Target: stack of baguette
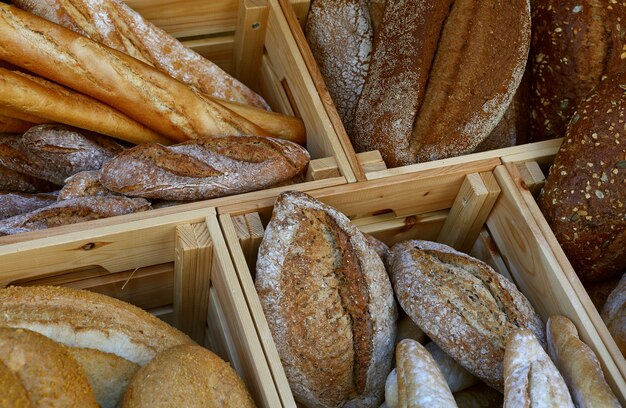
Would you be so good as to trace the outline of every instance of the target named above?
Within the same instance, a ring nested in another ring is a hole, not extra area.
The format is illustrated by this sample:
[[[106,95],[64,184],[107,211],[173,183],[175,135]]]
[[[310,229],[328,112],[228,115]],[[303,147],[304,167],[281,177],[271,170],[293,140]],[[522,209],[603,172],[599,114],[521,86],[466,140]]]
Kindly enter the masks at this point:
[[[504,402],[510,407],[574,406],[620,406],[606,382],[595,354],[579,340],[575,326],[564,316],[552,316],[545,326],[524,295],[513,284],[481,261],[439,243],[424,241],[405,241],[388,248],[374,238],[364,236],[343,214],[303,193],[287,191],[278,197],[258,253],[255,283],[262,306],[295,398],[303,406],[332,407],[379,407],[383,400],[387,407],[425,406],[498,407]],[[398,322],[396,309],[407,315]]]
[[[197,345],[184,334],[137,307],[103,295],[80,290],[44,286],[40,287],[11,287],[0,290],[0,302],[3,312],[0,318],[0,380],[3,390],[0,400],[1,406],[45,407],[98,407],[211,406],[254,407],[254,403],[243,382],[229,365],[211,352]]]
[[[298,144],[305,144],[303,123],[298,119],[271,112],[263,99],[244,85],[143,18],[120,0],[55,0],[39,1],[17,0],[12,5],[0,4],[0,113],[0,236],[149,209],[152,204],[145,199],[178,202],[212,198],[252,191],[290,182],[301,177],[309,161],[308,152]],[[54,192],[59,201],[43,200],[40,194]]]

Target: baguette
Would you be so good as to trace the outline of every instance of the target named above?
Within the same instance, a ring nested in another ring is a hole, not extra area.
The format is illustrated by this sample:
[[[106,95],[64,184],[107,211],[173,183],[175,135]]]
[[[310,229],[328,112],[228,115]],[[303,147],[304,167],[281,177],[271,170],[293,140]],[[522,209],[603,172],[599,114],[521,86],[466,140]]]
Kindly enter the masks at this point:
[[[36,210],[53,204],[57,201],[57,196],[50,194],[34,194],[14,193],[0,192],[0,220]]]
[[[0,44],[0,58],[20,67],[30,70],[36,74],[90,96],[118,110],[162,135],[176,141],[182,141],[193,138],[225,134],[270,136],[263,129],[189,87],[148,65],[123,53],[104,46],[63,27],[12,6],[0,3],[0,35],[3,40]]]
[[[15,171],[4,166],[0,165],[0,191],[26,193],[49,192],[59,189],[59,186],[44,180],[25,174]]]
[[[24,113],[23,118],[31,117],[44,118],[36,122],[58,122],[90,130],[124,140],[132,143],[155,142],[170,144],[170,140],[158,134],[109,106],[94,99],[78,93],[41,78],[19,72],[0,68],[0,107]]]
[[[125,53],[154,67],[183,83],[189,85],[210,96],[244,104],[248,104],[265,109],[269,109],[267,103],[258,95],[210,61],[184,46],[177,40],[158,27],[147,21],[138,13],[120,0],[13,0],[14,5],[78,33],[104,45]]]
[[[594,352],[584,343],[579,339],[578,332],[574,324],[567,318],[563,316],[552,316],[548,319],[546,332],[548,347],[548,353],[564,378],[576,406],[582,408],[602,407],[607,408],[621,408],[620,404],[605,380],[601,367]]]
[[[53,123],[52,121],[27,113],[20,109],[15,109],[11,107],[7,106],[7,104],[3,104],[2,109],[2,114],[8,117],[18,119],[35,124]],[[19,71],[13,70],[11,71],[16,73]]]
[[[59,201],[73,198],[84,197],[101,196],[116,195],[117,193],[111,191],[105,187],[100,182],[100,171],[82,171],[71,176],[66,179],[63,188],[59,191],[58,198]]]

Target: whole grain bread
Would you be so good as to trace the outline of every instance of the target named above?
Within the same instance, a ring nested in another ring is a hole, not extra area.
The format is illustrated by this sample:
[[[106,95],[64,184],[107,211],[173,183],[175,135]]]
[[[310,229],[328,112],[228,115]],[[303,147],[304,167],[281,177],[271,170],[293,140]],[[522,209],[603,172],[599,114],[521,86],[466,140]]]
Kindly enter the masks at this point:
[[[0,220],[15,216],[21,214],[27,213],[35,210],[44,207],[54,204],[57,200],[57,196],[53,194],[36,194],[14,193],[10,193],[0,192]]]
[[[309,161],[308,151],[296,144],[285,140],[251,136],[221,136],[217,137],[197,139],[168,147],[157,144],[143,144],[127,150],[110,161],[102,168],[100,181],[108,189],[122,194],[155,199],[176,200],[189,200],[206,199],[262,189],[290,179],[304,171]]]
[[[270,329],[293,393],[296,400],[308,406],[329,407],[378,407],[383,399],[385,379],[391,368],[396,328],[396,311],[392,288],[381,260],[363,236],[345,215],[304,193],[292,191],[280,194],[275,202],[273,214],[260,245],[257,263],[255,285]]]
[[[609,296],[603,307],[601,314],[602,318],[613,337],[616,343],[624,356],[626,356],[626,272],[622,277],[618,285]]]
[[[111,138],[91,132],[62,125],[39,125],[31,128],[22,136],[5,136],[0,139],[0,164],[13,170],[46,180],[62,186],[67,178],[79,172],[89,170],[99,170],[102,165],[119,153],[123,151],[123,147]]]
[[[100,183],[100,171],[95,170],[93,171],[83,171],[75,174],[67,178],[63,187],[60,191],[58,197],[58,201],[68,199],[81,197],[104,196],[113,195],[118,193],[113,192],[105,187]]]
[[[579,105],[604,76],[608,75],[613,71],[626,68],[622,54],[626,45],[626,4],[621,1],[610,2],[595,0],[542,0],[535,3],[532,14],[533,30],[531,52],[528,63],[532,66],[530,132],[531,142],[565,136],[567,124]]]
[[[0,191],[26,193],[50,192],[59,189],[60,187],[53,183],[25,174],[12,170],[0,164]],[[0,141],[2,138],[0,135]]]
[[[0,220],[0,235],[7,235],[32,231],[104,218],[144,211],[151,209],[150,204],[147,200],[140,198],[131,198],[119,196],[105,196],[101,197],[82,197],[60,201],[48,206],[23,214]]]
[[[507,339],[517,328],[528,328],[543,341],[544,337],[543,323],[529,302],[510,281],[498,274],[485,263],[442,244],[426,241],[407,241],[393,246],[390,251],[389,262],[392,280],[397,298],[403,309],[438,346],[469,371],[496,389],[503,390],[503,358]]]
[[[572,266],[583,282],[593,282],[609,279],[626,271],[626,171],[626,134],[624,115],[626,111],[626,73],[619,73],[608,77],[580,104],[568,126],[565,139],[554,160],[538,203],[540,208]]]

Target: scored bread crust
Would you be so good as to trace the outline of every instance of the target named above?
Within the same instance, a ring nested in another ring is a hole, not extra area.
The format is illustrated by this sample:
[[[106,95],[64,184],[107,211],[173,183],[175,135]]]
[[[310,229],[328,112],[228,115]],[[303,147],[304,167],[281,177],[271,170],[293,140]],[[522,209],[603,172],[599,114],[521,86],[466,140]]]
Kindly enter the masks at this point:
[[[277,198],[272,219],[268,225],[260,248],[257,263],[256,288],[292,390],[297,400],[310,406],[327,407],[378,407],[383,399],[385,379],[390,369],[394,346],[396,311],[392,288],[381,260],[362,235],[345,215],[303,193],[286,191]]]
[[[34,286],[32,287],[10,287],[0,290],[0,302],[2,309],[0,316],[0,326],[17,327],[35,331],[67,346],[95,349],[116,355],[143,366],[157,353],[178,344],[195,344],[189,337],[140,308],[107,296],[83,290],[46,286]]]
[[[15,375],[19,378],[27,393],[29,399],[35,407],[57,408],[72,407],[98,407],[95,397],[86,377],[80,366],[62,346],[46,337],[29,330],[0,327],[0,361]]]
[[[389,256],[392,280],[398,300],[403,309],[437,345],[469,371],[496,389],[503,390],[503,361],[506,342],[510,334],[520,327],[531,329],[539,339],[544,339],[543,323],[528,300],[517,289],[514,285],[483,262],[442,244],[426,241],[407,241],[393,246]]]

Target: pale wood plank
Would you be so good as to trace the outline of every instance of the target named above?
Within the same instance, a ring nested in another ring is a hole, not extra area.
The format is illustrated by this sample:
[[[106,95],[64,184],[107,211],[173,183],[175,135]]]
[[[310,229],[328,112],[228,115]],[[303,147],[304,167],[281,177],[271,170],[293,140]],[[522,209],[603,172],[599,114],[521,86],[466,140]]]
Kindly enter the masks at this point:
[[[233,70],[234,76],[257,92],[259,88],[258,74],[264,49],[265,36],[267,29],[267,22],[269,11],[269,5],[266,0],[238,0],[239,5],[233,55]]]
[[[264,235],[264,227],[262,222],[258,213],[255,212],[238,216],[232,217],[232,222],[236,232],[238,239],[249,269],[254,277],[254,272],[256,268],[256,260],[259,247]]]
[[[388,214],[358,219],[354,220],[354,224],[363,232],[371,235],[390,246],[411,239],[428,240],[435,241],[448,215],[448,210],[438,211],[404,217],[397,217],[393,214]]]
[[[223,359],[229,361],[233,368],[238,372],[243,372],[244,367],[236,348],[231,330],[219,300],[215,287],[210,287],[209,294],[209,306],[207,312],[205,339],[208,348]]]
[[[306,22],[310,6],[311,0],[290,0],[289,2],[303,32]]]
[[[259,86],[261,95],[263,95],[266,101],[274,111],[278,111],[291,116],[296,116],[290,100],[285,91],[280,80],[272,67],[272,65],[267,55],[263,55],[261,62],[261,67],[259,79]]]
[[[328,157],[319,159],[311,160],[307,169],[305,180],[309,181],[314,180],[319,180],[328,178],[339,177],[340,173],[338,168],[337,163],[334,157]]]
[[[382,171],[387,169],[386,164],[383,159],[382,156],[378,150],[366,152],[357,153],[357,158],[364,172],[366,173]]]
[[[182,41],[183,45],[193,50],[217,65],[226,72],[232,75],[232,66],[234,43],[234,34],[229,34],[216,37],[200,38],[187,39]]]
[[[481,230],[477,239],[469,254],[474,257],[482,260],[492,267],[495,271],[508,278],[511,282],[515,283],[515,281],[511,275],[500,253],[487,229],[484,226]]]
[[[501,159],[503,163],[519,162],[526,161],[535,161],[541,164],[551,164],[563,141],[563,138],[560,138],[509,148],[500,155]]]
[[[538,195],[541,189],[545,185],[546,178],[538,163],[534,160],[529,162],[522,162],[508,163],[506,164],[507,168],[514,166],[522,179],[523,187],[529,191],[535,197]],[[513,170],[509,170],[510,173]]]
[[[148,311],[163,321],[173,326],[173,310],[171,306],[165,306],[159,308],[153,309]]]

